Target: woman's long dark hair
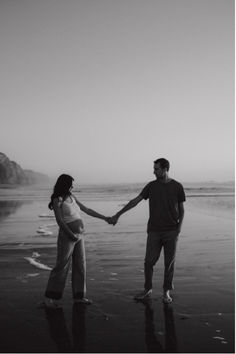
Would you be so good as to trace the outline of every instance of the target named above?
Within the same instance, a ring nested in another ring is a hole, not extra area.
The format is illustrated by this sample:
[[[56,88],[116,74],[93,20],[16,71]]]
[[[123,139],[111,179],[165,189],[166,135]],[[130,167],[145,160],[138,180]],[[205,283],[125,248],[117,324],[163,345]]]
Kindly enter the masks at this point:
[[[70,191],[74,178],[66,174],[63,174],[59,176],[54,187],[53,194],[51,195],[51,199],[48,205],[49,209],[52,210],[53,208],[53,199],[60,197],[64,198],[69,195],[71,194]]]

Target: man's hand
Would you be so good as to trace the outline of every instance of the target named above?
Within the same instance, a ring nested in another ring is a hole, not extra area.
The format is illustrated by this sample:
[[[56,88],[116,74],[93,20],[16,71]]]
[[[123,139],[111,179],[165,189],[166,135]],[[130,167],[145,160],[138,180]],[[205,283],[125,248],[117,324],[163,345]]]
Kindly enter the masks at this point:
[[[178,223],[177,231],[180,235],[181,229],[181,225],[179,224]]]
[[[111,217],[107,217],[106,220],[108,223],[109,224],[113,225],[113,226],[117,223],[118,219],[118,217],[119,216],[115,215]]]

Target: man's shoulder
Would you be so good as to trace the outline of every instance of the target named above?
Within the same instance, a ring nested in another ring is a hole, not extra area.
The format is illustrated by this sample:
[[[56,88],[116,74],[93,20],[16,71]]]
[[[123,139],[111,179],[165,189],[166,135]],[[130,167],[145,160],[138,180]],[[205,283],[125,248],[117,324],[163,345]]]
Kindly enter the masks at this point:
[[[156,179],[149,182],[150,185],[157,184],[158,181]]]
[[[150,187],[148,188],[155,187],[157,184],[158,186],[158,181],[157,180],[153,180],[149,182],[146,186]]]
[[[179,187],[183,188],[183,184],[178,181],[172,178],[171,178],[169,182],[167,183],[162,183],[160,182],[156,179],[151,181],[146,184],[144,188],[149,187],[153,187],[158,186],[163,187],[161,186],[171,184],[177,187]]]
[[[147,182],[144,187],[144,188],[149,187],[155,183],[156,181],[157,180],[154,180]]]
[[[153,183],[156,181],[151,181],[147,183],[146,183],[142,190],[140,194],[144,199],[147,199],[149,196],[152,189]]]
[[[183,187],[182,183],[181,183],[178,181],[172,178],[171,181],[171,182],[177,186],[182,187]]]
[[[170,182],[165,183],[161,182],[156,179],[148,182],[145,186],[146,187],[153,187],[151,186],[156,187],[154,186],[160,187],[170,184],[177,186],[182,186],[182,184],[174,179],[171,178],[169,181]]]

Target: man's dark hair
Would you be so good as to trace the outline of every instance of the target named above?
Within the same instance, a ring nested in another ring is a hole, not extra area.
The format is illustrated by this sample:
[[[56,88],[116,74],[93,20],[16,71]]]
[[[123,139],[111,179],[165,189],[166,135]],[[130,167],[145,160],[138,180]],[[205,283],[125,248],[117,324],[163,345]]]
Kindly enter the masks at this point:
[[[169,171],[170,165],[169,161],[164,158],[160,158],[156,160],[155,159],[154,163],[159,163],[162,169],[166,168],[167,170],[168,171]]]

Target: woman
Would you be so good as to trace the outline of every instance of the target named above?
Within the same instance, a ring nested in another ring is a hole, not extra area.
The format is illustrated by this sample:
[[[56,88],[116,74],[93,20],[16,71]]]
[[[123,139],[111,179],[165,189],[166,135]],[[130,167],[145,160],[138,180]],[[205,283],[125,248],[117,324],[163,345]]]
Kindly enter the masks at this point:
[[[57,223],[59,227],[59,231],[57,245],[57,258],[56,265],[51,271],[47,286],[45,293],[45,300],[44,304],[48,307],[58,307],[57,300],[62,298],[67,276],[70,267],[71,259],[72,261],[72,289],[74,301],[82,303],[87,305],[92,303],[92,301],[86,298],[86,267],[85,250],[83,234],[84,228],[80,212],[81,210],[91,216],[102,219],[108,222],[109,219],[93,210],[88,208],[78,201],[71,191],[73,187],[73,177],[62,173],[59,177],[55,185],[51,200],[48,206],[54,212]]]

